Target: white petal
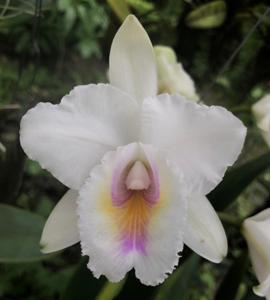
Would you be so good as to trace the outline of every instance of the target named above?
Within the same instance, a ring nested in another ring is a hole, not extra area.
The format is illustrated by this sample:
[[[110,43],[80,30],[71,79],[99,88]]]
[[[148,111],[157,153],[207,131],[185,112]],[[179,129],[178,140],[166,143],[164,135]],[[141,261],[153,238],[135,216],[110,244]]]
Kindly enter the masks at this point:
[[[267,260],[265,254],[262,253],[266,251],[260,251],[259,247],[257,247],[251,244],[253,242],[249,242],[248,240],[248,244],[250,259],[251,257],[252,266],[259,281],[262,282],[265,280],[270,273],[269,265],[269,261],[267,264]],[[264,248],[264,242],[261,238],[260,242],[261,248]]]
[[[200,105],[186,100],[180,96],[163,94],[163,95],[148,98],[144,101],[142,111],[142,142],[146,142],[152,144],[159,149],[167,152],[167,156],[183,173],[186,178],[193,183],[198,194],[206,194],[212,190],[221,180],[227,167],[232,165],[237,158],[243,146],[246,130],[241,121],[225,109],[221,107]]]
[[[214,209],[208,200],[205,196],[195,196],[191,198],[188,204],[188,215],[186,228],[184,236],[184,243],[194,251],[201,256],[215,263],[219,263],[227,254],[228,247],[226,235],[223,227]]]
[[[47,220],[43,230],[40,243],[41,247],[41,251],[44,253],[48,253],[60,250],[79,242],[79,234],[77,224],[77,216],[76,212],[77,206],[76,201],[78,196],[77,192],[73,190],[69,190],[60,200],[55,207]]]
[[[120,281],[130,269],[135,268],[135,274],[144,284],[153,285],[160,283],[172,272],[179,259],[178,253],[183,249],[183,231],[186,215],[186,204],[184,190],[181,180],[175,177],[159,154],[150,146],[135,144],[130,144],[106,155],[103,160],[102,164],[93,169],[89,178],[81,189],[78,201],[79,227],[83,254],[89,256],[88,266],[97,278],[103,274],[111,281]],[[128,167],[131,161],[139,160],[149,163],[149,169],[155,168],[155,163],[158,169],[160,189],[160,196],[155,203],[145,202],[138,194],[120,205],[112,200],[112,180],[115,168],[121,168],[124,161]],[[136,230],[136,234],[132,236],[132,240],[128,239],[132,230]],[[133,152],[133,157],[129,156]]]
[[[266,299],[269,300],[270,298],[270,273],[265,280],[259,285],[253,288],[254,293],[259,296],[264,297],[268,298]]]
[[[154,53],[151,42],[146,32],[135,16],[129,15],[124,22],[116,34],[112,43],[110,54],[109,75],[111,84],[125,91],[141,102],[146,97],[156,95],[157,91],[157,77]]]
[[[257,277],[261,283],[266,280],[270,272],[270,256],[269,252],[270,246],[270,209],[267,209],[252,217],[245,220],[243,224],[243,233],[247,241],[250,255],[253,267]]]
[[[251,217],[245,220],[251,220],[257,222],[263,222],[268,220],[269,219],[270,221],[270,208],[266,209]],[[270,239],[270,232],[269,232],[266,230],[265,232],[268,236]],[[264,225],[263,224],[262,229],[266,226]]]
[[[30,158],[39,162],[42,167],[47,169],[59,180],[66,185],[73,189],[78,189],[87,177],[92,167],[98,163],[103,155],[109,150],[132,141],[136,138],[137,107],[137,103],[122,92],[112,86],[102,84],[96,85],[92,84],[88,85],[75,87],[68,95],[64,97],[59,105],[53,105],[50,103],[40,103],[35,107],[29,110],[23,118],[21,122],[20,138],[23,149]]]

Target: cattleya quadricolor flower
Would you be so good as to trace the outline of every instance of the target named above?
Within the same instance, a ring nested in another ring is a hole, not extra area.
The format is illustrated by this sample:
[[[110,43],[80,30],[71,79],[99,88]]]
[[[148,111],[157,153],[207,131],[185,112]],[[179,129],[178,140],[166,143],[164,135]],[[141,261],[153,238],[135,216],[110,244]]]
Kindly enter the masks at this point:
[[[270,251],[269,253],[270,245],[270,209],[266,209],[252,217],[246,219],[243,224],[243,233],[247,241],[252,264],[255,272],[261,285],[259,285],[253,288],[255,294],[259,296],[266,297],[267,300],[270,300]]]
[[[252,111],[255,117],[257,123],[257,127],[259,128],[264,139],[268,146],[270,146],[270,94],[269,94],[267,95],[266,95],[257,102],[252,106]]]
[[[89,255],[88,268],[98,277],[103,274],[110,280],[115,282],[121,280],[130,269],[134,268],[136,275],[144,284],[155,285],[163,281],[178,263],[179,255],[184,243],[199,254],[213,262],[220,262],[227,252],[227,242],[223,228],[214,210],[205,196],[220,182],[227,167],[233,164],[242,148],[246,132],[245,126],[225,108],[201,105],[188,101],[179,95],[162,94],[157,96],[157,77],[154,51],[148,35],[135,17],[131,15],[126,19],[114,38],[111,48],[109,70],[110,84],[93,84],[75,87],[57,106],[47,103],[40,103],[24,116],[21,123],[21,143],[28,156],[39,163],[70,189],[59,202],[49,217],[43,231],[41,241],[43,252],[48,253],[62,249],[80,241],[83,255]]]
[[[181,63],[177,62],[177,58],[175,53],[173,49],[169,47],[163,46],[155,46],[154,50],[156,58],[158,79],[158,93],[166,93],[173,94],[177,93],[185,97],[186,99],[194,101],[198,101],[199,97],[196,91],[194,83],[192,79],[188,73],[184,69]]]

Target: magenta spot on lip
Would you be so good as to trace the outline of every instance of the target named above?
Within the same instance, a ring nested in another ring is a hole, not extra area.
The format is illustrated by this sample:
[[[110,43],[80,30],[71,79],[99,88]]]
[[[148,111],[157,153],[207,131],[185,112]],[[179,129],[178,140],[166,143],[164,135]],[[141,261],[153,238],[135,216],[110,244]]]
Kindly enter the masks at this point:
[[[132,251],[137,251],[145,255],[146,255],[146,239],[147,241],[145,234],[137,236],[126,236],[122,241],[122,249],[124,254],[127,254]]]

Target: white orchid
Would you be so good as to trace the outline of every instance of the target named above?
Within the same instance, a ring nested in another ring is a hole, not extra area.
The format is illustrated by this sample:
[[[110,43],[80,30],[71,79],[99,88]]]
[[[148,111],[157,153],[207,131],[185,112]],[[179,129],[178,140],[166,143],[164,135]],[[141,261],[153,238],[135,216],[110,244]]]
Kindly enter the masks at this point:
[[[262,98],[252,106],[252,111],[255,117],[257,123],[257,127],[259,128],[264,139],[266,143],[270,146],[270,95],[268,94]]]
[[[116,282],[122,279],[128,271],[134,268],[137,277],[143,284],[154,285],[162,282],[173,270],[178,263],[179,255],[184,243],[199,254],[213,262],[220,262],[227,252],[227,242],[223,227],[214,210],[205,196],[220,182],[227,167],[233,164],[242,148],[247,128],[225,108],[201,105],[185,100],[182,96],[165,94],[157,95],[157,83],[155,57],[151,42],[146,32],[136,18],[130,14],[126,19],[114,38],[111,49],[109,66],[110,84],[93,84],[75,87],[57,106],[47,103],[40,103],[26,113],[21,122],[21,130],[20,134],[22,147],[30,158],[37,161],[70,189],[58,203],[47,220],[41,239],[44,254],[62,249],[80,241],[83,255],[89,255],[88,266],[95,276],[105,275],[110,281]]]
[[[252,217],[246,219],[243,224],[243,233],[247,241],[252,264],[259,281],[261,283],[253,289],[255,294],[259,296],[266,297],[267,300],[270,300],[270,251],[269,253],[270,245],[270,209],[266,209]]]
[[[192,79],[188,73],[184,69],[181,63],[177,62],[177,58],[175,53],[173,49],[169,47],[165,46],[155,46],[154,50],[156,58],[158,77],[158,89],[159,93],[179,94],[183,96],[187,99],[193,101],[198,101],[199,98],[196,92],[195,85]]]

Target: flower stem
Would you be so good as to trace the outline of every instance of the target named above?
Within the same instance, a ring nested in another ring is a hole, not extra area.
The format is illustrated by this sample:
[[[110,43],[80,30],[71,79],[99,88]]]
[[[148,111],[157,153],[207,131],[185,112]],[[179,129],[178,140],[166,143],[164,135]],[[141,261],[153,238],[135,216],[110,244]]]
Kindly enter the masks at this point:
[[[250,106],[244,105],[240,106],[238,106],[230,108],[230,111],[234,113],[249,113],[250,111]]]
[[[219,212],[218,215],[222,222],[223,222],[232,226],[239,228],[241,227],[242,221],[235,217],[223,212]]]

